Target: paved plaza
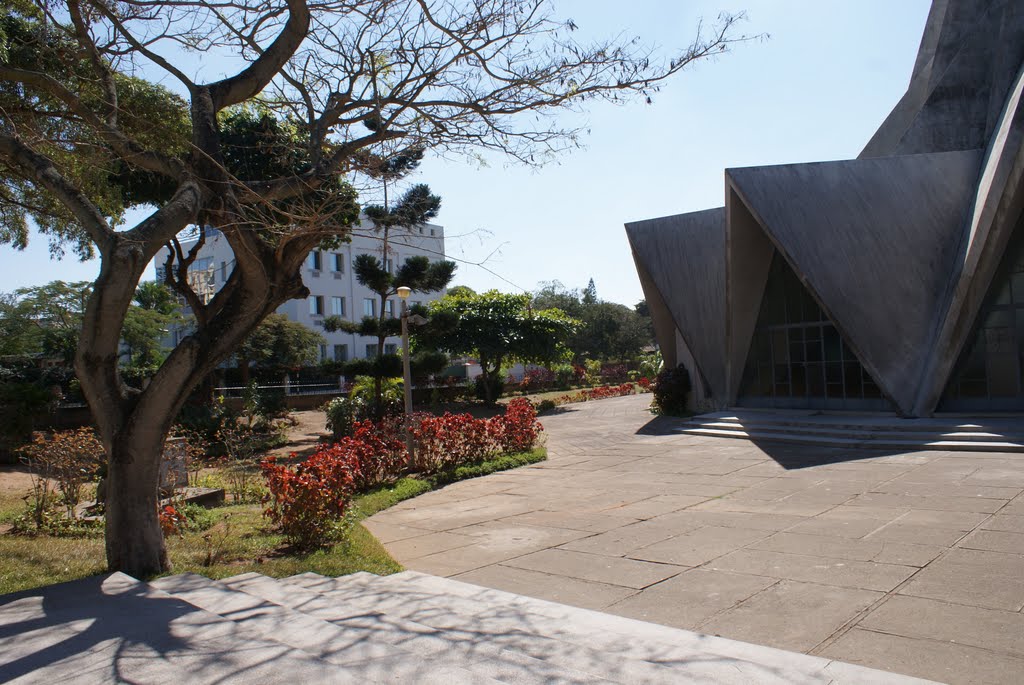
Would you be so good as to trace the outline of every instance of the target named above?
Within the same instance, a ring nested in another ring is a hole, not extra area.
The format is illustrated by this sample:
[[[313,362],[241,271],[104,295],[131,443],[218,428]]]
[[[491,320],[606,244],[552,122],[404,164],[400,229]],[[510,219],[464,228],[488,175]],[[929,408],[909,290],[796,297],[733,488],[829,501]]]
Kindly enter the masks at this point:
[[[650,396],[633,396],[567,406],[560,414],[543,417],[550,459],[542,464],[460,483],[406,502],[370,518],[365,524],[408,569],[647,621],[953,683],[1020,683],[1024,670],[1024,455],[930,451],[903,454],[764,444],[675,434],[676,420],[655,417],[646,411]]]

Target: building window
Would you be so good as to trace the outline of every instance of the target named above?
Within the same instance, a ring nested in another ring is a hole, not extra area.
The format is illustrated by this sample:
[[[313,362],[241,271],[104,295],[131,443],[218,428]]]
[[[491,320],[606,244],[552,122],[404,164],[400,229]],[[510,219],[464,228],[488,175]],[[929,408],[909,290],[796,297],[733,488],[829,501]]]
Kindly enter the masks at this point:
[[[347,344],[334,344],[334,361],[339,362],[344,362],[348,360],[348,348]]]
[[[374,359],[377,355],[377,343],[372,343],[365,346],[365,357],[368,359]]]
[[[308,264],[310,269],[318,271],[322,269],[322,257],[320,251],[313,251],[309,253]]]
[[[363,302],[364,306],[364,316],[376,317],[376,301],[371,298],[364,298]]]
[[[227,277],[227,263],[223,260],[220,265],[221,275],[221,281],[226,283]]]
[[[333,253],[333,270],[336,272],[345,273],[345,264],[344,255],[337,253]]]
[[[385,271],[389,273],[393,273],[394,263],[392,258],[384,258],[384,267]]]
[[[309,314],[316,316],[322,316],[324,313],[324,296],[311,296],[309,299]]]
[[[320,355],[319,357],[321,361],[325,361],[327,358],[327,344],[322,344],[318,347],[320,347]]]
[[[384,301],[384,307],[385,313],[388,317],[393,318],[395,317],[394,308],[394,301],[390,299]]]
[[[338,316],[345,316],[345,297],[333,296],[331,299],[331,314]]]
[[[385,354],[392,355],[397,354],[397,348],[398,350],[397,344],[391,343],[385,343],[384,350]]]
[[[431,227],[430,232],[431,236],[434,237],[436,236],[436,230],[432,228]]]

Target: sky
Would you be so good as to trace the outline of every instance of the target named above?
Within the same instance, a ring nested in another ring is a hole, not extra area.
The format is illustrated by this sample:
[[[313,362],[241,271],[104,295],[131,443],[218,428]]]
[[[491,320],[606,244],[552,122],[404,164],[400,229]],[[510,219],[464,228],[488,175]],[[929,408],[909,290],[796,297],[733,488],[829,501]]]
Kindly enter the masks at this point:
[[[665,58],[692,41],[698,21],[713,22],[721,11],[747,12],[736,32],[759,37],[734,46],[727,54],[694,65],[666,83],[650,105],[638,101],[622,106],[593,104],[580,122],[591,132],[582,139],[583,146],[538,169],[513,166],[498,156],[486,155],[483,163],[428,157],[409,183],[427,183],[443,200],[437,223],[445,226],[447,255],[460,265],[453,282],[479,290],[532,291],[550,280],[581,290],[593,277],[600,299],[632,305],[643,297],[622,224],[626,222],[722,206],[725,168],[854,158],[906,90],[928,11],[930,0],[633,0],[627,3],[604,0],[552,0],[557,15],[575,20],[578,40],[636,36]],[[53,280],[92,280],[98,272],[98,261],[80,262],[71,256],[53,262],[45,238],[35,235],[23,253],[0,245],[0,293]]]

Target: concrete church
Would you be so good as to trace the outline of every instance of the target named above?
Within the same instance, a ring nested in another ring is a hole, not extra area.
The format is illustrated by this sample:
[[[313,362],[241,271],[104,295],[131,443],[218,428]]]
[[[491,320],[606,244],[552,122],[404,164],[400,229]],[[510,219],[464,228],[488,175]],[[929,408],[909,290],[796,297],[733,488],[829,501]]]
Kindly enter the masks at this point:
[[[856,160],[726,169],[725,207],[626,224],[627,233],[666,364],[683,364],[690,370],[697,407],[708,409],[734,406],[895,411],[908,417],[946,411],[1024,411],[1024,25],[1024,3],[1019,0],[934,0],[908,90]]]

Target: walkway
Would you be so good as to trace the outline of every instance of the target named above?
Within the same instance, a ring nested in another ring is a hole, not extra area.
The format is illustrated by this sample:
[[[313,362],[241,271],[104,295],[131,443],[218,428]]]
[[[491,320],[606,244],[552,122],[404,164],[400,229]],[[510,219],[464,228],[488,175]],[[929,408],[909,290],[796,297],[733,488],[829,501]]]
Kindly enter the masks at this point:
[[[543,464],[463,482],[403,503],[366,521],[369,528],[407,568],[490,587],[682,628],[948,682],[1020,683],[1024,660],[1024,455],[935,452],[900,454],[753,443],[674,434],[675,420],[656,418],[646,412],[649,396],[634,396],[575,405],[544,419],[550,459]]]

